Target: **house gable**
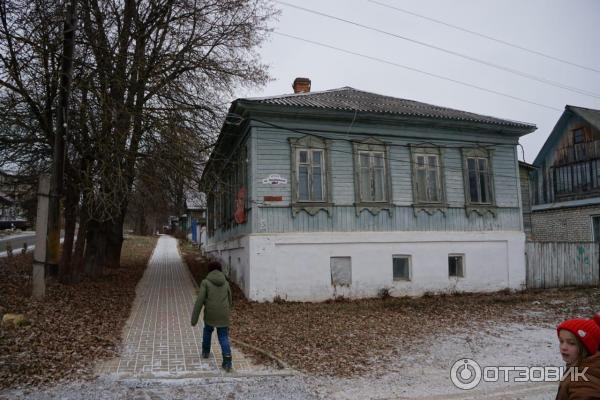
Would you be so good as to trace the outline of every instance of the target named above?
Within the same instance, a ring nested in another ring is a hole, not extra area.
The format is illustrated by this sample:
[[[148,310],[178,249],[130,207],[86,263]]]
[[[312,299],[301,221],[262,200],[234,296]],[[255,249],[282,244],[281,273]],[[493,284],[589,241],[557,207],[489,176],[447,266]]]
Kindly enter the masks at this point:
[[[566,105],[563,113],[555,125],[552,131],[533,162],[533,166],[541,167],[545,164],[547,166],[553,165],[556,158],[553,153],[558,149],[565,148],[573,145],[573,138],[571,135],[574,129],[583,128],[585,141],[600,140],[600,110],[595,110]]]
[[[567,105],[564,112],[559,119],[534,162],[537,169],[533,176],[534,194],[533,198],[535,206],[533,210],[541,210],[549,204],[566,206],[574,201],[587,203],[600,197],[600,110],[595,110]]]

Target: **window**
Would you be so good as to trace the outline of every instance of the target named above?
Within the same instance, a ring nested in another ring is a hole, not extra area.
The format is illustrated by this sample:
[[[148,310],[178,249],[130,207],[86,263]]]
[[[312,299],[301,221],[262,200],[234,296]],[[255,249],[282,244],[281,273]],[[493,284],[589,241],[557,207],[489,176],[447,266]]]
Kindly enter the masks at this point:
[[[449,277],[464,277],[464,255],[452,254],[448,256]]]
[[[411,281],[410,268],[410,256],[399,255],[397,256],[393,256],[393,281]]]
[[[324,166],[323,159],[324,151],[320,149],[299,149],[297,152],[297,163],[298,201],[320,202],[325,200],[325,191]]]
[[[585,141],[584,129],[582,128],[577,128],[572,131],[573,140],[573,144],[577,144],[582,143]]]
[[[593,241],[598,242],[600,241],[600,216],[592,216],[593,239]]]
[[[333,286],[350,286],[352,281],[351,261],[351,257],[330,257],[331,281]]]
[[[472,157],[468,157],[467,162],[468,180],[469,198],[471,203],[477,203],[486,204],[491,202],[490,177],[489,178],[490,173],[488,161],[486,158]]]
[[[291,183],[292,205],[292,215],[295,216],[301,211],[305,211],[310,215],[315,215],[321,210],[325,210],[330,216],[332,211],[331,196],[331,180],[328,154],[330,143],[328,140],[313,136],[305,136],[300,138],[289,138],[291,149]]]
[[[429,203],[441,201],[439,167],[439,157],[435,155],[416,154],[415,158],[416,182],[416,198],[417,202],[424,202]]]
[[[465,209],[468,217],[474,212],[482,216],[489,213],[496,217],[497,215],[494,192],[494,177],[492,161],[494,150],[480,147],[476,148],[462,148],[463,162],[463,172],[465,195]]]
[[[387,145],[383,142],[373,138],[369,138],[361,142],[353,142],[354,165],[355,205],[357,215],[365,209],[375,215],[384,210],[392,213],[391,196],[391,185],[389,173],[389,161]]]
[[[381,202],[386,200],[386,189],[385,154],[382,152],[375,152],[359,151],[359,172],[360,202]]]

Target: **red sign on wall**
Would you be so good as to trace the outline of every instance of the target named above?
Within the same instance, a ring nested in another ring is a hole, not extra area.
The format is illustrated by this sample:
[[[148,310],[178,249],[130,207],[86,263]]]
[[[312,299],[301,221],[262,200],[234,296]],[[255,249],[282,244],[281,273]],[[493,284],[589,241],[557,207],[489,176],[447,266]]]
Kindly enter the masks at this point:
[[[235,207],[235,211],[234,216],[236,223],[241,224],[246,222],[246,212],[245,208],[246,190],[243,186],[238,191],[236,197]]]

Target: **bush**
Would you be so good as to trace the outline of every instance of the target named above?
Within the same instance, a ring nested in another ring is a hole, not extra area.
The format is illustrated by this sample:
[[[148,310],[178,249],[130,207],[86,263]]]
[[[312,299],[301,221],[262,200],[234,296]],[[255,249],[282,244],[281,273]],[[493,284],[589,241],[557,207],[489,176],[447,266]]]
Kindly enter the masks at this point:
[[[379,290],[377,295],[378,297],[379,298],[383,300],[387,299],[391,297],[391,289],[387,287],[384,287]]]
[[[279,294],[275,296],[273,300],[273,303],[280,304],[282,304],[286,302],[287,301],[283,298],[282,298]]]

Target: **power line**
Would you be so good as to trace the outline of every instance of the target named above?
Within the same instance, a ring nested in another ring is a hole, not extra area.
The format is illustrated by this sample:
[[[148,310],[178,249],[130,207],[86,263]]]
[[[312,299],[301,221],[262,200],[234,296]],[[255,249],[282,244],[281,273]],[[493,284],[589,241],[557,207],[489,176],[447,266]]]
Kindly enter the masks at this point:
[[[534,105],[555,111],[562,111],[561,109],[543,104],[528,100],[505,93],[485,88],[469,83],[433,73],[387,60],[341,48],[323,43],[284,33],[275,30],[273,33],[279,35],[308,43],[322,47],[331,49],[348,54],[390,65],[408,70],[429,76],[448,81],[465,86],[498,95],[522,102]]]
[[[490,40],[508,46],[556,61],[583,69],[595,72],[600,74],[600,70],[579,64],[551,55],[535,50],[510,42],[484,34],[436,19],[411,11],[395,6],[390,5],[376,0],[366,0],[372,3],[407,14],[420,18],[455,29],[464,32]]]
[[[295,5],[279,0],[274,0],[278,3],[310,13],[346,23],[365,29],[403,40],[439,51],[474,62],[507,72],[532,80],[559,88],[579,94],[595,98],[600,100],[600,94],[563,84],[559,82],[539,77],[522,71],[507,67],[451,50],[404,36],[390,32],[377,28],[314,10]]]

